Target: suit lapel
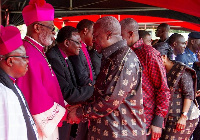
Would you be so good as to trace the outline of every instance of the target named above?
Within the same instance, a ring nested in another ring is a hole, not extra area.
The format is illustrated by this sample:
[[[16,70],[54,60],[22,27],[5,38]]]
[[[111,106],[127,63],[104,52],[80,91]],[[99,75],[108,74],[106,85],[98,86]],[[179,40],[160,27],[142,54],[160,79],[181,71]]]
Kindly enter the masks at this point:
[[[77,86],[76,82],[76,78],[73,70],[73,67],[70,61],[69,60],[68,58],[66,61],[68,65],[68,67],[71,77],[71,79],[74,85]]]
[[[65,77],[70,79],[75,86],[77,86],[76,81],[76,80],[73,69],[72,65],[68,59],[66,61],[65,59],[62,55],[58,47],[56,45],[55,50],[57,54],[58,54],[59,58],[61,61],[63,65],[65,76]]]

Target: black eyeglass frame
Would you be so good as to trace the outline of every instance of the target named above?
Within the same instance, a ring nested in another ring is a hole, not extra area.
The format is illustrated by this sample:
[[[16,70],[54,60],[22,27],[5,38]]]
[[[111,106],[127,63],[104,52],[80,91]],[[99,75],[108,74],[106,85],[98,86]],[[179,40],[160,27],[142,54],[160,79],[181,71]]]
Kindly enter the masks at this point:
[[[82,45],[82,42],[79,42],[72,39],[66,39],[74,42],[78,45]]]
[[[6,56],[4,60],[6,60],[10,57],[19,57],[24,59],[28,59],[30,57],[28,56],[7,56],[7,58]]]
[[[45,25],[41,23],[35,23],[37,24],[45,27],[49,29],[53,32],[55,31],[55,27],[52,28],[52,27]]]

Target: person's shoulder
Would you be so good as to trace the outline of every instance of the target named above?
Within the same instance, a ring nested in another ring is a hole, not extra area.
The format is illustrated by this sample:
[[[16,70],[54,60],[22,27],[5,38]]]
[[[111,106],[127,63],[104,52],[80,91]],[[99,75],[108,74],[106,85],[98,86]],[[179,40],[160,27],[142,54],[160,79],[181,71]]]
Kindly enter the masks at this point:
[[[53,47],[46,52],[46,56],[49,57],[56,54],[56,51],[59,49],[57,48],[59,47],[55,46]]]
[[[185,53],[179,54],[177,55],[175,59],[176,61],[180,61],[185,59],[187,56],[188,55],[184,52]]]
[[[160,52],[155,49],[155,48],[150,45],[148,45],[144,44],[144,46],[142,50],[144,54],[150,57],[157,57],[155,58],[160,57]]]
[[[125,56],[126,58],[125,59],[127,59],[127,63],[126,63],[128,66],[130,66],[134,64],[135,65],[137,63],[137,64],[140,64],[140,62],[136,54],[131,48],[128,47],[128,50],[126,51],[127,52],[126,56]],[[134,64],[135,63],[135,64]]]

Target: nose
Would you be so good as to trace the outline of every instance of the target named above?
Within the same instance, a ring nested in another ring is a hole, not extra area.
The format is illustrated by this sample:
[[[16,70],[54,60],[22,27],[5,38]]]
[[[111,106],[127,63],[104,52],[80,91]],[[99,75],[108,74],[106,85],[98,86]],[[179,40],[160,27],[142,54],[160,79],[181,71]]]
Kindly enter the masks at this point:
[[[29,62],[29,60],[27,58],[26,61],[27,65]]]
[[[55,35],[56,35],[55,29],[53,32],[52,30],[52,34]]]

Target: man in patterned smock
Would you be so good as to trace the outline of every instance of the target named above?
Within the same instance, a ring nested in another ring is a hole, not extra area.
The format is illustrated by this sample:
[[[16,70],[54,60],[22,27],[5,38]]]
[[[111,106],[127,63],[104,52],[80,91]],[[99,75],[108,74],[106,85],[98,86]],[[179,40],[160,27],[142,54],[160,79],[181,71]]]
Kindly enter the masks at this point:
[[[100,19],[95,23],[94,28],[94,40],[98,47],[102,52],[103,56],[101,70],[98,77],[95,85],[95,89],[93,98],[85,104],[81,105],[77,109],[74,107],[69,108],[70,112],[68,116],[68,121],[72,123],[74,121],[78,122],[79,120],[90,119],[90,125],[88,135],[88,140],[137,140],[146,140],[146,127],[144,121],[144,115],[142,90],[141,79],[141,69],[139,61],[136,56],[134,52],[128,47],[126,41],[122,40],[121,33],[121,28],[119,23],[117,19],[111,16],[107,16]]]

